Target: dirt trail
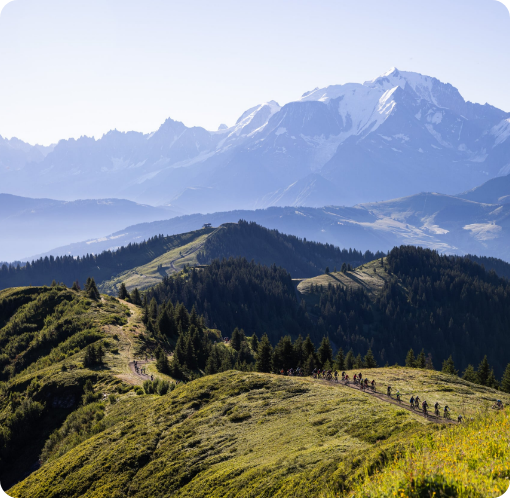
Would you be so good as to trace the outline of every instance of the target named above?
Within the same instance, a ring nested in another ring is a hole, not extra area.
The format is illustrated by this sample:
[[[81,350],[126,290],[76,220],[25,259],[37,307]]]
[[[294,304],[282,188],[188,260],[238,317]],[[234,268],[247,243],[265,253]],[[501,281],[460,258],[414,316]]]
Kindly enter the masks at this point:
[[[378,399],[384,402],[392,404],[410,412],[424,417],[427,421],[439,424],[457,424],[457,422],[453,420],[435,416],[434,412],[428,412],[428,415],[425,417],[421,409],[411,409],[406,403],[401,400],[400,404],[397,400],[382,393],[375,392],[370,389],[362,390],[359,386],[352,383],[347,384],[343,381],[339,381],[338,384],[347,387],[354,389]],[[337,384],[333,381],[322,380],[323,383],[333,384]]]
[[[129,367],[132,373],[136,376],[144,380],[151,380],[151,376],[147,374],[143,374],[136,370],[135,367],[134,361],[130,361],[132,362],[129,362]],[[149,364],[149,362],[148,361],[138,360],[137,363],[138,367],[142,367],[147,364]]]

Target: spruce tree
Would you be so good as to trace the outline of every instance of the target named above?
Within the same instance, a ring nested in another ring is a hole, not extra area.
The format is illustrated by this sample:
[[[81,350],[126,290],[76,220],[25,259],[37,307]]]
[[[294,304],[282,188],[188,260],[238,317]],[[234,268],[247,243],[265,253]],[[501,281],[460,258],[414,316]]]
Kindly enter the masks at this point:
[[[128,295],[128,292],[124,282],[122,282],[119,287],[118,294],[118,298],[124,300],[125,300]]]
[[[302,367],[304,366],[304,362],[306,359],[304,356],[302,347],[303,345],[303,340],[301,335],[299,335],[297,339],[295,341],[293,345],[293,357],[295,362],[295,366],[298,367]]]
[[[426,364],[425,368],[431,370],[435,370],[433,363],[432,356],[432,355],[433,354],[429,353],[426,359]]]
[[[267,373],[271,371],[272,347],[269,340],[267,334],[264,334],[261,339],[259,343],[258,350],[258,354],[256,362],[256,370],[260,372],[265,372]]]
[[[365,367],[363,359],[360,353],[359,353],[355,359],[354,364],[354,368],[359,369],[363,368]]]
[[[100,298],[100,294],[97,288],[94,278],[90,278],[87,280],[88,284],[86,287],[86,291],[87,295],[90,299],[97,300],[101,299]]]
[[[369,348],[366,355],[365,354],[364,363],[366,368],[377,368],[377,363],[371,349]]]
[[[473,365],[469,364],[466,368],[462,376],[463,379],[469,382],[476,383],[477,383],[478,379],[475,371]]]
[[[344,353],[342,348],[339,348],[339,349],[336,356],[335,363],[335,368],[341,371],[345,370],[345,360]]]
[[[327,360],[330,364],[332,363],[333,351],[328,337],[324,336],[322,339],[321,344],[317,351],[317,354],[320,366],[323,367]]]
[[[257,354],[259,341],[257,336],[256,333],[254,333],[251,340],[251,344],[252,350]]]
[[[477,373],[478,384],[485,386],[488,386],[488,382],[490,373],[490,367],[488,362],[487,355],[485,355],[480,364],[478,368]]]
[[[241,344],[241,336],[238,328],[236,327],[232,333],[231,339],[230,342],[231,347],[236,351],[239,351]]]
[[[98,364],[102,365],[103,364],[103,360],[105,353],[102,344],[100,343],[97,348],[96,351],[96,360]]]
[[[501,390],[505,392],[510,393],[510,363],[509,363],[506,368],[501,381]]]
[[[494,371],[491,367],[487,381],[487,386],[493,388],[493,389],[497,389],[499,388],[499,384],[495,376]]]
[[[424,349],[422,349],[418,356],[416,360],[416,367],[419,368],[425,369],[426,367],[426,358]]]
[[[316,364],[315,359],[313,354],[310,354],[304,365],[304,372],[307,376],[311,375],[313,371],[316,367]]]
[[[77,280],[75,281],[74,281],[72,286],[72,290],[76,291],[80,291],[81,290],[80,287],[78,280]]]
[[[138,288],[135,288],[131,293],[130,295],[131,301],[134,304],[138,306],[140,306],[142,302],[141,300],[141,296],[139,291]]]
[[[303,352],[303,357],[307,359],[308,359],[310,355],[313,355],[315,359],[315,347],[312,341],[311,340],[309,334],[303,342],[302,348]]]
[[[168,359],[166,354],[161,347],[162,346],[158,346],[155,352],[156,362],[156,367],[159,372],[167,374],[170,373],[170,367]]]
[[[415,368],[416,366],[416,360],[413,349],[411,348],[408,352],[405,361],[405,366],[409,368]]]
[[[345,369],[348,370],[352,370],[354,367],[355,360],[353,351],[354,350],[350,349],[345,358]]]
[[[451,354],[450,357],[446,360],[444,360],[442,368],[442,372],[445,373],[453,375],[458,375],[458,370],[455,368],[454,361]]]

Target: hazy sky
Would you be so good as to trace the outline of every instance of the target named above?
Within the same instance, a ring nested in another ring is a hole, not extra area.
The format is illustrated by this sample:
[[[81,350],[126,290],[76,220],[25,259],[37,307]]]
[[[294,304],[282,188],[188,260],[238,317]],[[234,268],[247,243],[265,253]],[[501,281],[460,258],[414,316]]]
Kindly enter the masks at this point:
[[[258,0],[254,2],[234,0],[15,0],[9,3],[0,1],[0,7],[7,3],[0,16],[0,135],[46,144],[65,138],[86,135],[99,137],[109,129],[154,131],[167,117],[215,130],[221,122],[232,125],[243,111],[259,103],[272,99],[282,104],[298,98],[304,92],[317,86],[373,79],[393,66],[434,76],[457,87],[465,98],[480,103],[488,102],[510,112],[510,14],[503,4],[493,0]]]

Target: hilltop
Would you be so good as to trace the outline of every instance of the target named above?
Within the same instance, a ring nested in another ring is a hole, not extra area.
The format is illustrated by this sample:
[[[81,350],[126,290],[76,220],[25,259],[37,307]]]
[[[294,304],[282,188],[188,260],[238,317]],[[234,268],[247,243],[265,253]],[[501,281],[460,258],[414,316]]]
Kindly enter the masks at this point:
[[[423,417],[344,386],[307,379],[230,371],[200,379],[177,388],[165,396],[146,395],[141,398],[130,394],[120,396],[115,406],[106,409],[104,420],[108,427],[43,467],[8,492],[14,497],[122,496],[160,496],[163,490],[176,496],[210,497],[238,496],[240,490],[253,496],[282,497],[329,496],[350,488],[375,468],[381,468],[417,436],[435,433],[441,426],[426,421]],[[398,378],[405,386],[427,392],[428,399],[437,398],[453,407],[454,412],[474,413],[492,401],[495,393],[435,372],[421,372],[419,380],[406,369],[384,369],[369,371],[376,378]],[[119,419],[119,406],[125,416]]]

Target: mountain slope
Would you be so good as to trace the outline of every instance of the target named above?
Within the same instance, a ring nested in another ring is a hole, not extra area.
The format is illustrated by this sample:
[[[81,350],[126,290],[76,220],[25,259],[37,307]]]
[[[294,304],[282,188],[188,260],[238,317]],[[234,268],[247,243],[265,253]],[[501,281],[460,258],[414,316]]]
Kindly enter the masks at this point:
[[[56,244],[67,244],[82,238],[95,238],[116,231],[133,222],[146,222],[171,218],[178,214],[169,207],[156,208],[120,199],[100,199],[78,200],[70,202],[58,201],[50,199],[33,199],[4,194],[0,194],[0,230],[2,234],[0,241],[1,260],[20,260],[29,254],[44,253]]]
[[[57,198],[120,197],[139,202],[158,204],[174,203],[186,212],[205,212],[266,207],[272,205],[321,206],[324,198],[335,204],[351,204],[411,195],[419,191],[442,191],[449,194],[470,189],[490,178],[507,173],[510,142],[509,114],[488,105],[483,106],[466,102],[454,87],[427,76],[393,69],[373,81],[335,85],[305,93],[301,99],[281,106],[272,100],[245,111],[234,126],[213,132],[198,127],[190,128],[169,118],[156,132],[146,135],[140,133],[111,131],[98,140],[83,137],[78,140],[62,140],[44,157],[19,166],[15,171],[0,170],[0,179],[7,193],[32,196],[49,195]]]
[[[136,396],[121,400],[126,416],[100,434],[86,441],[56,461],[47,464],[8,492],[12,497],[85,496],[159,496],[163,490],[176,496],[212,497],[239,496],[240,490],[259,496],[336,496],[351,487],[370,467],[391,459],[396,452],[406,447],[411,434],[427,434],[433,431],[424,418],[347,387],[316,382],[308,379],[278,377],[265,374],[229,372],[207,377],[179,387],[164,397],[144,396],[144,417],[136,413]],[[451,377],[423,371],[418,379],[407,369],[373,371],[376,378],[398,376],[404,386],[418,386],[432,400],[437,398],[458,410],[465,399],[471,399],[471,409],[483,406],[484,398],[491,401],[495,392],[465,383],[455,383]]]

